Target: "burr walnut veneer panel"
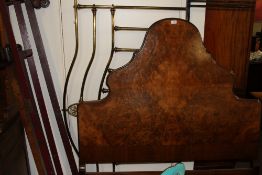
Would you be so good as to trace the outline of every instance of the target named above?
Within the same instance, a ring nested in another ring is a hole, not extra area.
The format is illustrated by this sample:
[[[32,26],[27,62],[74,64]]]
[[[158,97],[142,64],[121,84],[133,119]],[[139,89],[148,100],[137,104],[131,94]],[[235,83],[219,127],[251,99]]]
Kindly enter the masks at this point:
[[[204,160],[223,160],[252,159],[256,156],[258,145],[260,117],[260,103],[256,100],[250,100],[238,99],[232,92],[232,86],[233,78],[230,74],[215,63],[204,47],[199,33],[196,27],[186,21],[177,19],[166,19],[153,24],[148,31],[141,49],[135,55],[131,62],[125,66],[110,73],[107,82],[110,88],[110,94],[104,99],[99,101],[81,102],[78,106],[78,114],[80,157],[80,163],[111,162],[158,162]]]

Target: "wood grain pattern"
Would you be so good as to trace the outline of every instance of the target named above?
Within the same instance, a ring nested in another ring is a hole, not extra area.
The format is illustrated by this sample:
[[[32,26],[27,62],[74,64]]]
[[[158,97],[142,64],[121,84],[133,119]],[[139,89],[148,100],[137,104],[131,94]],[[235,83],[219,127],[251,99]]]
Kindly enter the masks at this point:
[[[200,35],[196,27],[186,21],[177,19],[165,19],[154,24],[150,27],[142,47],[129,64],[110,73],[107,81],[110,88],[110,93],[106,98],[100,101],[81,102],[78,106],[79,143],[80,149],[80,163],[87,162],[157,162],[203,160],[227,160],[250,159],[256,157],[258,145],[260,116],[260,105],[259,101],[237,99],[232,92],[233,77],[226,71],[217,65],[206,51],[202,43]]]
[[[236,76],[235,83],[235,87],[237,92],[244,95],[246,87],[247,73],[251,39],[254,17],[255,0],[217,0],[221,2],[221,4],[226,1],[234,4],[239,5],[247,3],[254,4],[248,8],[214,8],[207,6],[206,12],[205,27],[205,31],[204,42],[208,52],[212,54],[213,57],[219,65],[230,71],[233,70]],[[212,2],[207,2],[207,5],[210,3]]]

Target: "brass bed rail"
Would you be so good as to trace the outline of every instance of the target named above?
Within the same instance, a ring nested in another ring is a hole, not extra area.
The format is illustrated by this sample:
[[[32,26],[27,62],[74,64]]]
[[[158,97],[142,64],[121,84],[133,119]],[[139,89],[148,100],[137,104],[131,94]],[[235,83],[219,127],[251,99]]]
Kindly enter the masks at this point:
[[[96,5],[94,6],[98,9],[109,9],[113,8],[118,9],[128,9],[145,10],[187,10],[187,8],[185,7],[169,7],[153,6],[132,6],[116,5]],[[88,9],[93,8],[94,5],[85,5],[79,4],[74,8],[81,9]]]

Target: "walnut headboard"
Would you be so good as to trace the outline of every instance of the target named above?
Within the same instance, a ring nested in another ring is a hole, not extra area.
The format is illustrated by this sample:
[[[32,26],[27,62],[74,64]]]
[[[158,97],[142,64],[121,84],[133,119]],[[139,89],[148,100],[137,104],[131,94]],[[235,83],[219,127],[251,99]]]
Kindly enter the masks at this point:
[[[238,99],[232,92],[233,82],[233,76],[215,63],[210,55],[206,51],[197,28],[187,21],[179,19],[164,19],[153,24],[148,31],[141,49],[137,52],[128,64],[110,73],[107,82],[111,92],[106,98],[99,101],[80,102],[78,106],[78,116],[80,159],[80,163],[133,162],[158,162],[204,160],[243,160],[256,158],[259,138],[261,103],[257,100]]]

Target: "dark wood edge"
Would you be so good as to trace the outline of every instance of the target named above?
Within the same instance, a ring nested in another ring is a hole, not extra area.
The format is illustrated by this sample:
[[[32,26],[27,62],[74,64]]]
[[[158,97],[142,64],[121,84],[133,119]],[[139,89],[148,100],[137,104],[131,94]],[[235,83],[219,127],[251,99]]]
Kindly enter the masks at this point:
[[[12,50],[13,55],[14,59],[14,66],[16,70],[16,82],[14,82],[13,89],[17,94],[19,106],[19,111],[20,115],[19,115],[25,129],[28,139],[32,152],[38,172],[41,175],[45,175],[47,170],[43,163],[43,159],[38,142],[36,135],[34,132],[32,118],[28,117],[29,116],[33,117],[31,116],[35,115],[28,109],[26,103],[30,104],[30,96],[29,89],[30,87],[27,81],[26,82],[27,79],[24,73],[24,68],[22,65],[22,60],[19,53],[18,52],[11,24],[9,17],[9,12],[4,0],[0,0],[0,11],[2,15],[5,27]]]
[[[29,18],[29,22],[31,27],[37,50],[44,77],[47,83],[47,88],[51,102],[55,115],[55,117],[61,137],[63,145],[65,149],[66,155],[69,162],[70,167],[72,174],[78,174],[78,169],[75,160],[70,142],[67,134],[62,115],[60,106],[58,102],[58,100],[50,70],[44,46],[41,35],[35,12],[30,0],[25,0],[25,4],[27,12]]]
[[[28,36],[27,28],[25,22],[24,16],[22,10],[21,4],[19,3],[15,3],[14,5],[16,14],[23,43],[25,51],[23,51],[24,54],[27,59],[29,69],[35,91],[36,96],[44,127],[48,142],[50,147],[51,155],[53,159],[57,174],[63,174],[61,166],[60,161],[55,143],[52,130],[50,124],[46,107],[44,100],[42,91],[35,64],[34,59],[31,52],[31,45]]]

